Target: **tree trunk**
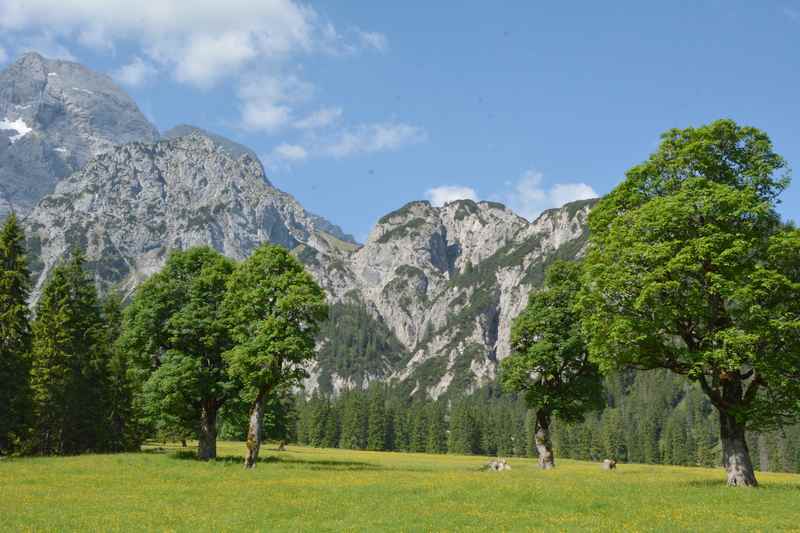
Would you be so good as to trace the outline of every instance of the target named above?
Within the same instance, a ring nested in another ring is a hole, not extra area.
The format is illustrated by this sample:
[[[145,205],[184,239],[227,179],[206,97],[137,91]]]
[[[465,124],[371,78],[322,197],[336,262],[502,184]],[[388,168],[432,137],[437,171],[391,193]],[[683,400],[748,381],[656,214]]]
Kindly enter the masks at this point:
[[[727,473],[728,486],[745,487],[756,487],[757,483],[745,436],[745,427],[730,413],[720,410],[720,433],[723,451],[723,463]]]
[[[555,465],[550,433],[550,413],[544,410],[540,410],[536,412],[535,443],[538,454],[538,463],[540,468],[545,470],[554,468]]]
[[[217,457],[216,448],[217,428],[216,430],[217,406],[212,402],[206,402],[201,409],[201,420],[198,447],[198,458],[201,460],[211,460]]]
[[[258,396],[251,407],[248,433],[246,442],[247,450],[245,457],[245,468],[250,469],[255,468],[258,460],[259,450],[260,452],[264,404],[264,394],[260,392]]]

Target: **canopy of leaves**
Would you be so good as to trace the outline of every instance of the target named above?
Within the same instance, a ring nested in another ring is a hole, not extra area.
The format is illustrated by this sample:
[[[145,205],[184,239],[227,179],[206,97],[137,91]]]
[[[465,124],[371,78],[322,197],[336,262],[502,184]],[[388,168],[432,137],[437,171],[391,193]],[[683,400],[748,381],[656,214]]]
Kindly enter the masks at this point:
[[[728,410],[752,427],[783,423],[796,416],[800,391],[800,291],[798,231],[781,225],[774,209],[778,196],[788,183],[784,162],[774,151],[765,133],[723,119],[704,127],[668,131],[659,148],[646,162],[629,170],[625,181],[600,202],[590,216],[591,247],[585,262],[585,288],[581,304],[591,357],[604,367],[666,368],[698,381],[717,407]],[[725,398],[726,383],[742,384],[738,398]]]
[[[544,290],[531,293],[527,307],[513,323],[511,339],[512,354],[502,361],[501,379],[506,388],[515,391],[524,391],[529,406],[537,410],[543,410],[567,421],[580,420],[586,411],[603,407],[602,380],[595,365],[588,360],[588,352],[581,334],[579,316],[575,308],[581,285],[580,278],[581,268],[578,262],[557,261],[553,263],[547,271]]]
[[[324,293],[299,261],[281,246],[263,245],[237,267],[230,279],[225,302],[225,312],[236,346],[225,354],[231,374],[243,383],[245,395],[252,398],[281,384],[298,380],[306,375],[303,365],[315,355],[315,339],[319,329],[319,323],[327,317],[328,311]]]
[[[233,346],[222,307],[228,279],[234,269],[234,263],[209,247],[198,247],[183,251],[172,252],[162,270],[148,279],[137,291],[132,302],[125,311],[123,334],[119,344],[129,353],[133,354],[143,371],[145,409],[161,424],[171,425],[179,424],[190,430],[197,426],[198,412],[203,402],[212,401],[219,407],[232,393],[233,385],[227,374],[223,353]]]

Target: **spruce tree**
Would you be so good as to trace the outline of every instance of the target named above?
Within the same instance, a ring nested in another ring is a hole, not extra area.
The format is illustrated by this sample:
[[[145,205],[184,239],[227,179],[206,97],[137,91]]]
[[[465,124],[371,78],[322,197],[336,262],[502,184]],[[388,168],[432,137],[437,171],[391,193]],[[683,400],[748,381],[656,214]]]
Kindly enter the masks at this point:
[[[338,446],[340,435],[340,426],[339,411],[338,407],[328,400],[327,404],[328,408],[327,416],[325,422],[322,446],[324,447],[333,448]]]
[[[134,399],[136,388],[135,373],[128,354],[118,343],[122,330],[122,301],[120,295],[113,291],[103,299],[101,308],[104,325],[103,336],[103,345],[110,351],[106,370],[108,390],[105,401],[105,409],[110,431],[108,445],[109,451],[133,451],[138,449],[144,437],[144,428],[140,422],[141,414],[134,409]]]
[[[475,417],[467,400],[462,400],[455,404],[451,411],[450,416],[448,443],[447,447],[448,453],[461,454],[471,454],[478,453],[479,449],[479,434]]]
[[[446,453],[447,449],[447,445],[446,424],[443,409],[439,402],[435,402],[428,405],[428,420],[427,441],[425,451],[429,453],[439,454]]]
[[[25,255],[24,234],[13,212],[6,221],[0,233],[0,454],[6,454],[16,450],[25,435],[25,429],[30,420],[30,391],[28,385],[29,362],[31,343],[31,333],[27,301],[30,290],[30,278]]]
[[[428,438],[428,423],[425,411],[424,404],[418,403],[414,403],[409,411],[409,422],[410,428],[408,449],[412,452],[423,452],[426,450]]]
[[[385,403],[385,397],[379,387],[374,387],[369,396],[367,448],[369,450],[380,451],[386,449],[386,441],[387,425]]]
[[[108,352],[104,342],[104,326],[94,284],[84,270],[84,255],[77,249],[68,261],[54,268],[44,288],[36,309],[36,318],[32,326],[33,336],[31,382],[35,422],[33,440],[33,451],[42,454],[74,454],[89,451],[106,451],[111,431],[106,417],[105,405],[108,388],[106,378]]]

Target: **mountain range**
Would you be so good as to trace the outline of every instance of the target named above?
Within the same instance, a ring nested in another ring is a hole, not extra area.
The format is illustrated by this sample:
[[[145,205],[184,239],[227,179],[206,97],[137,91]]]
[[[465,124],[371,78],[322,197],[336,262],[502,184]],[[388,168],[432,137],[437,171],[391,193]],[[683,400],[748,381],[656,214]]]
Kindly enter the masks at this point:
[[[257,155],[247,147],[193,126],[181,125],[161,135],[125,93],[111,79],[72,62],[50,60],[28,53],[0,74],[0,190],[5,214],[12,208],[24,215],[35,281],[34,302],[51,270],[75,245],[83,248],[100,290],[120,290],[128,297],[145,278],[160,269],[171,250],[209,244],[234,259],[243,259],[264,241],[291,249],[326,290],[333,308],[318,342],[319,358],[310,371],[305,391],[337,392],[377,381],[391,381],[412,395],[433,397],[472,390],[495,380],[497,362],[508,355],[511,322],[526,304],[528,294],[541,285],[545,267],[555,259],[581,256],[587,240],[586,219],[593,200],[581,201],[544,212],[531,223],[499,203],[458,200],[437,208],[424,201],[410,203],[381,218],[362,245],[334,224],[304,209],[294,197],[272,186]]]

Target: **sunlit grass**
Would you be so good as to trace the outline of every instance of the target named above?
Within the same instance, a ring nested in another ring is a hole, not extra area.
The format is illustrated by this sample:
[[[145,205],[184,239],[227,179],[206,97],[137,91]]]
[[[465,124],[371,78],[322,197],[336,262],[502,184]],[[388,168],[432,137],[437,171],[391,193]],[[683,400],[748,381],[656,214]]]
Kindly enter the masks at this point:
[[[533,459],[511,459],[512,471],[499,473],[479,471],[486,458],[476,457],[327,450],[291,446],[283,453],[270,446],[263,450],[264,461],[252,472],[241,467],[242,443],[223,443],[219,445],[220,461],[199,463],[178,446],[137,454],[3,460],[0,464],[0,529],[4,531],[32,530],[283,531],[469,530],[724,531],[800,531],[800,475],[761,473],[759,490],[725,488],[723,470],[622,464],[616,472],[603,472],[597,464],[563,460],[555,471],[539,472]]]

